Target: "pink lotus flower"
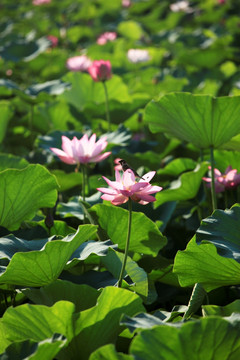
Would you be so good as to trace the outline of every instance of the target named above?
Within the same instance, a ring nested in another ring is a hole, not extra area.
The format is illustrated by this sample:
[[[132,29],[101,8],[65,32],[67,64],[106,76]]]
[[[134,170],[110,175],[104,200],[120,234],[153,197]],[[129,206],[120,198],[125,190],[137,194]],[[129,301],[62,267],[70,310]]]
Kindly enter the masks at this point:
[[[187,1],[179,1],[170,5],[170,10],[173,12],[182,12],[180,11],[187,13],[191,13],[193,9],[190,7],[189,6],[189,2]]]
[[[97,44],[102,45],[106,44],[109,41],[114,41],[116,39],[117,35],[117,33],[115,32],[106,32],[104,33],[98,37],[97,42]]]
[[[131,5],[131,0],[122,0],[122,6],[126,8],[130,7]]]
[[[52,35],[48,35],[47,38],[51,43],[51,47],[53,48],[57,47],[58,43],[58,38],[56,36]]]
[[[94,134],[88,139],[87,133],[79,140],[75,137],[71,140],[65,136],[62,136],[62,150],[57,148],[50,148],[64,163],[71,164],[79,164],[84,163],[82,164],[93,162],[99,162],[107,158],[112,152],[106,152],[102,154],[100,153],[107,147],[107,142],[105,137],[100,138],[96,143],[96,134]]]
[[[93,65],[92,64],[92,62],[86,55],[83,55],[79,56],[74,56],[68,59],[67,60],[66,65],[69,71],[88,71],[89,66]]]
[[[128,169],[123,173],[122,178],[118,170],[115,171],[115,175],[116,181],[111,181],[103,176],[103,178],[111,188],[98,188],[97,190],[103,193],[101,197],[104,200],[110,201],[114,205],[119,205],[127,202],[130,198],[134,201],[138,202],[143,205],[145,205],[156,200],[151,194],[153,194],[162,190],[162,187],[157,186],[153,186],[148,182],[152,179],[156,172],[152,171],[144,175],[142,179],[138,182],[135,181],[135,176],[132,170]]]
[[[228,166],[224,174],[221,173],[218,169],[214,169],[215,187],[216,194],[224,191],[227,189],[231,189],[239,185],[240,183],[240,174],[237,174],[237,169],[232,169],[232,167]],[[211,178],[209,177],[203,177],[203,181],[207,182],[207,187],[211,187]],[[211,168],[209,165],[209,170],[211,170]]]
[[[6,72],[7,77],[8,76],[12,76],[13,72],[12,69],[7,69]]]
[[[32,3],[33,5],[38,6],[45,4],[47,4],[51,2],[51,0],[33,0]]]
[[[129,61],[133,63],[137,63],[146,62],[150,60],[150,56],[148,50],[140,49],[129,49],[127,55]]]
[[[88,71],[94,81],[98,82],[99,81],[105,81],[111,78],[112,76],[111,68],[111,64],[110,61],[100,60],[95,60],[97,61],[93,61],[92,65],[88,68]]]

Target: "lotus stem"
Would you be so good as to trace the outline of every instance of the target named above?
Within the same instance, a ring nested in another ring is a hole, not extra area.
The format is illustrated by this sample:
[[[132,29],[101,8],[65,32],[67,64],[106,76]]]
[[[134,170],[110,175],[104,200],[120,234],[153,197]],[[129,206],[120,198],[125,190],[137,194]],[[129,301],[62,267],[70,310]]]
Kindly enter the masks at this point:
[[[214,160],[214,149],[211,145],[210,150],[210,154],[211,172],[211,190],[212,202],[212,206],[213,212],[217,207],[217,201],[215,187],[215,182],[214,169],[215,165]]]
[[[33,127],[34,111],[34,106],[32,103],[30,106],[29,122],[30,138],[32,142],[33,140]]]
[[[129,199],[129,209],[128,224],[127,237],[126,241],[124,257],[121,270],[119,277],[118,285],[117,285],[120,289],[122,285],[123,276],[125,271],[125,269],[127,260],[128,252],[129,248],[131,231],[132,215],[132,201],[130,197]]]
[[[102,82],[104,88],[105,96],[105,105],[106,113],[106,117],[108,124],[108,132],[112,131],[111,130],[110,111],[109,113],[109,100],[108,95],[107,86],[105,81]]]
[[[84,203],[85,201],[85,165],[82,164],[81,169],[82,167],[82,197]]]

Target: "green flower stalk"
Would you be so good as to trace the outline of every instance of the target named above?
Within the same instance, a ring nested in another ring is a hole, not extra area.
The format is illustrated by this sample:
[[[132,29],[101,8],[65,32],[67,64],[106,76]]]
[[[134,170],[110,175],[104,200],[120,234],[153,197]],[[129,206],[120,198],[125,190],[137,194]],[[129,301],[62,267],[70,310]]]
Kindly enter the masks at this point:
[[[105,95],[105,105],[106,113],[106,117],[108,124],[108,132],[111,132],[111,122],[110,118],[109,103],[108,95],[107,86],[105,81],[102,82],[103,84]]]
[[[210,153],[211,171],[211,190],[212,202],[212,206],[213,212],[217,207],[217,200],[215,188],[215,183],[214,166],[214,149],[212,146],[210,149]]]
[[[86,170],[85,165],[83,165],[81,166],[82,176],[82,197],[84,203],[85,201],[85,190],[86,174]]]
[[[154,171],[149,172],[143,176],[141,178],[139,182],[136,182],[136,175],[132,169],[126,169],[122,177],[117,169],[115,173],[116,177],[116,181],[112,181],[103,176],[103,178],[110,187],[111,188],[98,188],[97,190],[101,191],[104,194],[100,197],[104,200],[110,201],[114,205],[120,205],[125,203],[129,201],[128,223],[127,234],[124,256],[117,286],[121,288],[126,265],[130,241],[131,232],[132,214],[132,201],[138,202],[140,204],[145,205],[156,200],[152,195],[153,194],[162,190],[162,187],[156,186],[152,186],[149,181],[152,179],[156,172]]]
[[[131,198],[129,198],[128,211],[129,209],[128,216],[128,225],[126,242],[125,247],[124,258],[123,260],[121,269],[117,286],[120,287],[122,286],[122,282],[125,270],[127,259],[129,248],[131,232],[132,214],[132,202]]]

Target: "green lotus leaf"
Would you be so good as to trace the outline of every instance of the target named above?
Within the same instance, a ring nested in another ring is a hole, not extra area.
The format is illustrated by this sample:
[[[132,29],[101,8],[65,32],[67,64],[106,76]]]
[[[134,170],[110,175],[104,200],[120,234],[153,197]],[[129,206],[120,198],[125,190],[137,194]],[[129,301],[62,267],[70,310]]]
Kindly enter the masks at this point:
[[[189,171],[182,174],[178,180],[172,182],[169,188],[160,192],[156,194],[156,201],[154,204],[154,209],[166,202],[172,201],[183,200],[188,200],[193,198],[196,196],[202,182],[202,178],[206,172],[208,168],[208,163],[204,162],[196,167],[193,171]]]
[[[40,165],[33,165],[33,164],[21,170],[15,169],[10,169],[0,172],[0,225],[10,230],[14,230],[18,229],[22,221],[30,219],[34,216],[37,210],[44,207],[54,207],[57,199],[57,191],[58,185],[54,176],[52,176],[46,168]]]
[[[66,343],[67,341],[65,336],[58,334],[54,334],[52,337],[38,342],[27,340],[20,342],[15,342],[8,346],[4,353],[0,356],[0,360],[8,359],[9,360],[20,360],[25,359],[40,360],[44,359],[45,360],[52,360]]]
[[[23,158],[16,156],[10,154],[0,153],[0,172],[7,169],[21,169],[25,168],[29,165],[28,161]]]
[[[110,360],[108,359],[115,360],[133,360],[133,357],[130,355],[125,354],[117,352],[113,344],[109,344],[104,346],[103,346],[98,349],[92,353],[89,359],[90,360]]]
[[[221,48],[217,49],[210,48],[206,49],[192,49],[185,51],[182,52],[177,60],[178,64],[187,64],[196,66],[199,68],[204,67],[202,68],[212,69],[224,61],[227,57],[231,55],[231,53],[228,48],[223,49]]]
[[[73,339],[67,347],[61,351],[62,359],[68,359],[70,353],[72,358],[78,358],[81,352],[81,360],[87,360],[92,352],[98,348],[104,345],[115,342],[118,334],[121,332],[120,319],[123,314],[126,314],[132,316],[139,312],[145,311],[139,296],[127,290],[114,287],[106,287],[102,292],[98,299],[97,305],[80,313],[80,317],[77,319],[75,327],[77,335]],[[93,341],[89,341],[90,338],[95,340]]]
[[[7,43],[1,48],[0,53],[1,57],[6,60],[9,61],[17,62],[21,60],[25,61],[26,62],[30,61],[35,58],[41,53],[45,51],[50,45],[50,41],[47,38],[43,37],[36,40],[22,39],[17,39]]]
[[[98,104],[105,104],[105,94],[103,84],[98,82],[93,81],[90,75],[81,73],[73,73],[69,73],[65,76],[63,80],[70,83],[72,85],[72,89],[62,94],[60,97],[76,107],[78,109],[82,110],[88,104],[92,102]],[[109,100],[115,100],[121,103],[131,103],[132,99],[128,93],[128,89],[120,77],[115,75],[106,83],[109,96]]]
[[[109,240],[103,241],[96,241],[90,240],[83,243],[76,249],[67,263],[64,269],[68,269],[74,266],[81,261],[82,261],[88,258],[91,254],[95,254],[100,257],[106,257],[108,253],[110,248],[115,248],[118,246],[111,244],[113,243]]]
[[[13,109],[10,102],[6,101],[0,101],[0,111],[1,115],[0,128],[0,142],[1,144],[6,134],[8,124],[10,120],[13,115]]]
[[[198,244],[204,241],[208,241],[214,244],[217,248],[218,254],[225,257],[234,259],[240,263],[240,206],[236,204],[230,209],[222,210],[215,210],[212,215],[202,220],[200,228],[196,231],[196,239]]]
[[[240,285],[240,264],[232,258],[227,258],[218,254],[216,246],[207,241],[203,241],[199,244],[197,244],[195,236],[188,244],[186,250],[178,252],[175,258],[174,265],[174,272],[178,277],[179,282],[181,286],[192,286],[196,283],[200,283],[207,292],[222,286],[233,285]]]
[[[85,241],[93,236],[96,232],[96,226],[92,225],[81,225],[76,233],[70,235],[60,240],[54,240],[46,242],[44,246],[38,250],[27,251],[23,252],[15,252],[7,268],[2,267],[0,275],[0,284],[8,284],[24,286],[30,286],[34,287],[43,286],[49,284],[57,279],[69,259],[75,250]]]
[[[130,240],[129,251],[156,256],[161,248],[165,246],[167,242],[166,238],[160,232],[156,224],[149,219],[146,215],[140,212],[132,212],[132,219],[131,236]],[[96,213],[100,225],[107,233],[110,239],[113,243],[118,244],[119,249],[124,250],[127,233],[128,211],[119,207],[102,204],[97,204],[90,209],[90,213]]]
[[[138,360],[155,360],[156,358],[160,360],[171,360],[202,359],[206,360],[219,359],[223,360],[232,359],[237,359],[240,355],[239,323],[234,326],[226,320],[219,317],[212,317],[190,322],[184,323],[179,327],[175,326],[161,325],[148,330],[143,331],[133,339],[130,349],[130,353]]]
[[[213,305],[202,305],[202,309],[204,316],[217,316],[215,315],[222,316],[230,316],[234,313],[240,313],[240,300],[238,299],[225,306]]]
[[[43,341],[50,338],[56,333],[64,335],[68,341],[72,339],[74,335],[73,315],[75,311],[75,308],[73,303],[66,301],[60,301],[51,306],[25,304],[14,308],[8,308],[1,320],[0,329],[4,333],[0,345],[0,352],[4,351],[9,344],[26,340],[31,340],[37,342]]]
[[[193,95],[189,93],[172,93],[162,96],[158,101],[152,100],[147,106],[145,112],[145,122],[149,125],[151,132],[163,132],[169,135],[185,141],[190,142],[197,147],[201,149],[213,147],[217,148],[227,142],[233,137],[240,133],[240,123],[238,119],[240,108],[239,96],[214,98],[208,95]]]
[[[142,268],[138,266],[138,264],[129,257],[127,259],[126,268],[124,276],[129,275],[134,285],[132,288],[136,293],[143,297],[144,300],[146,300],[148,295],[148,278],[146,272]],[[101,260],[104,265],[113,275],[117,279],[119,279],[121,269],[124,256],[123,254],[118,252],[113,249],[111,249],[106,256],[101,259]]]
[[[89,286],[84,284],[80,285],[67,281],[60,280],[56,280],[56,281],[46,286],[39,289],[35,289],[31,288],[22,290],[23,293],[34,303],[40,305],[52,306],[58,301],[62,300],[69,301],[75,304],[76,311],[82,311],[92,307],[96,305],[96,301],[100,294],[100,292],[93,288]]]
[[[129,20],[129,21],[121,21],[118,27],[118,32],[123,36],[130,39],[135,40],[139,40],[143,34],[143,31],[141,27],[137,22]]]
[[[191,159],[187,158],[178,158],[173,160],[169,163],[163,168],[157,171],[159,172],[156,172],[160,175],[166,175],[177,176],[184,172],[188,170],[193,170],[196,166],[197,165],[195,161]]]

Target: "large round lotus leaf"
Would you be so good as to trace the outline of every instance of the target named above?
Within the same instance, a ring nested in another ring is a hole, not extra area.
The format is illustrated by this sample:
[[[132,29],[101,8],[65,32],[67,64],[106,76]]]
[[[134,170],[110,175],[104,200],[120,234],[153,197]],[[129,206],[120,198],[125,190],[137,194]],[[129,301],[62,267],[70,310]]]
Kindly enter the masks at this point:
[[[240,133],[239,111],[240,111],[240,96],[215,98],[208,95],[193,95],[189,93],[172,93],[161,97],[158,101],[153,100],[147,105],[145,113],[145,122],[148,122],[151,132],[163,132],[182,140],[189,142],[199,148],[207,148],[212,147],[217,148],[230,140],[234,136]]]
[[[10,120],[13,115],[13,109],[10,102],[6,101],[1,101],[0,104],[1,119],[0,124],[0,143],[2,142],[5,136],[7,130],[8,124]]]
[[[239,359],[240,353],[239,323],[233,324],[226,320],[219,317],[213,317],[209,318],[204,318],[200,320],[179,324],[164,325],[155,326],[154,328],[145,330],[135,337],[130,346],[130,352],[136,360],[185,360],[189,359],[194,360],[215,360],[219,359],[224,360],[230,359],[235,360]]]
[[[57,198],[57,191],[58,185],[54,176],[50,174],[46,168],[38,164],[36,165],[33,164],[21,170],[15,169],[10,169],[0,172],[0,225],[10,230],[14,230],[18,229],[22,221],[31,219],[35,214],[38,209],[45,207],[52,207],[55,205]]]

